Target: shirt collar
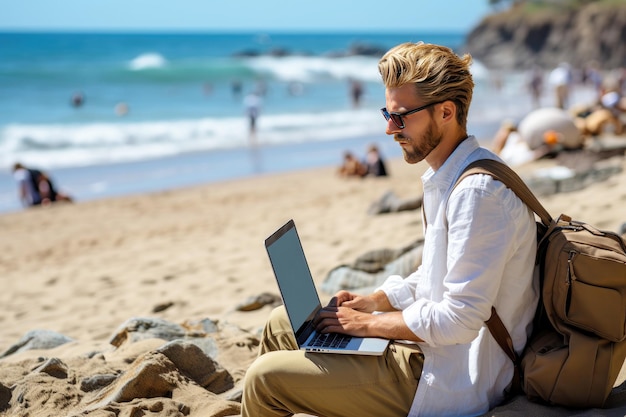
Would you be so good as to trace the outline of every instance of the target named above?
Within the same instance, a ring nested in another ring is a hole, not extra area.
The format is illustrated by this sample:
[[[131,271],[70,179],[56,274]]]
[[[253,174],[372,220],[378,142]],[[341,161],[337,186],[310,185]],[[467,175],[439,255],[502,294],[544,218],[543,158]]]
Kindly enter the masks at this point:
[[[429,167],[422,177],[423,183],[425,188],[435,187],[443,191],[447,190],[457,178],[462,169],[466,166],[470,154],[480,147],[477,139],[473,136],[469,136],[463,140],[446,160],[442,166],[436,171]]]

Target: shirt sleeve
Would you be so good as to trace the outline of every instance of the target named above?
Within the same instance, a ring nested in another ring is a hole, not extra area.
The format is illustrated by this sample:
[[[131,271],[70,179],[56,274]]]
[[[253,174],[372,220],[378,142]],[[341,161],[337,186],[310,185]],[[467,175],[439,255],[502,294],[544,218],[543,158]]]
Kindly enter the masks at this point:
[[[413,304],[416,300],[416,287],[421,275],[421,268],[418,268],[415,272],[405,278],[398,275],[392,275],[386,279],[384,283],[377,289],[382,291],[386,294],[391,306],[398,310],[403,310]]]
[[[448,220],[447,247],[442,253],[447,253],[447,268],[443,283],[444,291],[442,300],[437,301],[421,298],[416,300],[403,310],[403,317],[409,328],[426,343],[432,346],[438,346],[469,343],[476,338],[485,320],[489,318],[492,306],[499,290],[506,262],[513,256],[516,245],[515,233],[516,227],[513,215],[518,215],[521,202],[515,196],[513,192],[489,176],[483,175],[479,179],[465,179],[466,187],[458,186],[449,199],[446,214]],[[482,183],[481,185],[468,187],[466,181],[471,184]],[[514,206],[518,206],[518,212],[512,215]]]
[[[26,181],[27,179],[27,171],[22,169],[17,169],[13,174],[14,180],[20,184]]]

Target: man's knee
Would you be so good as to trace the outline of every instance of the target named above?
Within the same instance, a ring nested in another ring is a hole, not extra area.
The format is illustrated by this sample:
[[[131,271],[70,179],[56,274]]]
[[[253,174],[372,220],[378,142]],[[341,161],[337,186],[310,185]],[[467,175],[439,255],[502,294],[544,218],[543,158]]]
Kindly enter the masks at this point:
[[[280,305],[272,310],[268,318],[268,322],[273,323],[284,323],[288,325],[289,324],[288,320],[288,316],[285,309],[284,305]]]
[[[267,393],[274,392],[278,389],[277,384],[281,379],[280,374],[281,367],[276,364],[280,362],[277,358],[282,352],[268,352],[255,360],[247,369],[244,381],[244,395],[249,398],[254,397],[259,398],[265,396]]]
[[[271,312],[263,332],[263,335],[259,352],[260,356],[270,351],[283,350],[296,350],[298,347],[284,306],[279,306]]]

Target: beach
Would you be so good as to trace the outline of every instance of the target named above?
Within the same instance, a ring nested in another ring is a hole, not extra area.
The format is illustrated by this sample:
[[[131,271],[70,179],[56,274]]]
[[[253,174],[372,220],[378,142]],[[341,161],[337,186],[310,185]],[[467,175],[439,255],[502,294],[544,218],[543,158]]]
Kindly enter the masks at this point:
[[[311,34],[303,33],[208,33],[200,34],[84,33],[0,33],[0,76],[7,93],[0,96],[0,213],[20,210],[10,169],[17,162],[49,172],[62,189],[80,201],[164,190],[249,176],[340,163],[341,153],[347,148],[361,154],[370,142],[377,141],[385,157],[401,156],[398,148],[385,141],[380,108],[384,106],[384,91],[376,65],[383,51],[402,42],[434,42],[461,51],[464,33],[398,33],[394,34],[348,33]],[[519,120],[534,106],[526,87],[526,71],[492,73],[477,60],[471,65],[476,87],[467,128],[479,138],[491,139],[504,119]],[[250,164],[250,139],[244,103],[249,93],[262,89],[263,93],[255,140],[262,164]],[[577,85],[572,98],[575,103],[586,103],[594,90],[588,85]],[[357,107],[351,100],[350,88],[357,80],[363,92]],[[544,88],[541,105],[549,105],[554,101],[551,89]],[[114,110],[122,103],[129,108],[122,116]],[[82,97],[78,104],[72,99]]]
[[[419,209],[377,215],[367,214],[370,205],[391,189],[399,198],[413,198],[422,194],[420,177],[427,164],[409,165],[401,158],[388,159],[389,178],[339,178],[334,166],[259,175],[151,193],[141,193],[0,214],[0,274],[3,290],[0,294],[0,354],[9,350],[30,330],[51,330],[68,338],[68,342],[52,349],[15,352],[0,359],[0,415],[12,416],[89,415],[130,415],[140,409],[148,415],[237,416],[242,377],[256,354],[256,345],[262,327],[273,305],[255,305],[249,301],[263,293],[280,296],[262,241],[290,218],[295,220],[314,280],[319,288],[330,270],[374,249],[404,247],[422,236],[422,223]],[[215,362],[229,373],[231,381],[210,393],[193,381],[171,388],[168,396],[143,394],[138,398],[125,398],[116,382],[101,383],[96,390],[84,387],[96,374],[127,378],[139,360],[149,360],[168,341],[160,339],[131,340],[129,327],[119,332],[125,321],[138,318],[161,320],[187,329],[185,337],[210,338],[205,322],[217,323]],[[577,190],[541,196],[542,202],[552,215],[564,213],[602,229],[617,231],[626,220],[626,166],[623,156],[610,160],[622,171]],[[558,165],[556,160],[542,160],[517,168],[524,179]],[[50,373],[38,369],[52,358],[58,359]],[[495,415],[531,415],[505,410]],[[552,409],[552,415],[566,415],[563,410]],[[331,296],[320,292],[323,304]]]

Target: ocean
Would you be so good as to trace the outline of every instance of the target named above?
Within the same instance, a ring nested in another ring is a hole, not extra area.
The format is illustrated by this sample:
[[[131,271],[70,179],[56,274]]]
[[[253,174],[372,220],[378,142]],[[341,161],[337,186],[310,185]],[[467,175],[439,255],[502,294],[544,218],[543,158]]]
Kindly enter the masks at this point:
[[[377,143],[385,157],[401,156],[401,149],[384,135],[384,121],[378,110],[384,106],[384,90],[376,69],[380,53],[399,43],[423,41],[447,45],[461,54],[465,33],[397,33],[393,34],[339,33],[300,34],[274,33],[143,34],[93,33],[18,33],[0,33],[0,213],[21,210],[10,170],[15,161],[50,172],[57,185],[79,201],[133,193],[150,192],[253,175],[340,164],[343,151],[347,149],[363,155],[368,143]],[[531,99],[525,90],[523,73],[493,74],[476,60],[471,68],[476,84],[468,125],[469,132],[484,140],[492,137],[503,118],[519,118],[531,109]],[[262,102],[255,136],[251,138],[243,100],[251,91],[260,91]],[[352,101],[350,87],[356,81],[362,86],[363,94],[357,107]]]

